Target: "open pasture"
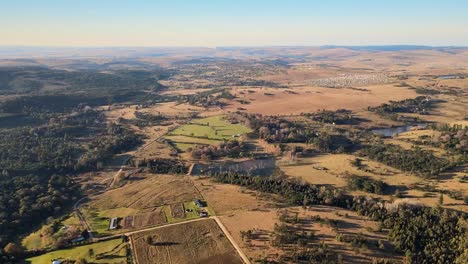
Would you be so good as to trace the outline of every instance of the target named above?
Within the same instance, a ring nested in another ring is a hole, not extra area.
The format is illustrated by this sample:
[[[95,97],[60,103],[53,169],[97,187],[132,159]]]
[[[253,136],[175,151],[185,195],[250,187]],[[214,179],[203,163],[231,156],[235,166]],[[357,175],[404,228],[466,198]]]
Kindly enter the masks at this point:
[[[132,235],[131,239],[133,241],[135,252],[134,252],[137,263],[142,264],[160,263],[185,264],[195,264],[202,263],[213,264],[217,263],[238,264],[243,263],[234,248],[225,236],[215,221],[211,219],[198,221],[165,227]]]

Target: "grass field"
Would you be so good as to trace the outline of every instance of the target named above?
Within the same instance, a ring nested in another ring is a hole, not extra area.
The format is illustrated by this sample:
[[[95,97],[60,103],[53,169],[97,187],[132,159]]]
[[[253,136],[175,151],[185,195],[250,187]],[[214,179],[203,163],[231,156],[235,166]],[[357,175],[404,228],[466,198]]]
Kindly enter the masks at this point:
[[[165,137],[175,143],[176,146],[179,150],[184,151],[188,148],[200,144],[215,145],[224,140],[229,140],[233,138],[233,135],[241,135],[250,132],[250,129],[242,125],[230,123],[221,115],[193,120],[191,123],[183,125],[174,130]]]
[[[115,239],[107,241],[66,249],[54,251],[43,255],[27,259],[25,263],[40,264],[50,264],[54,259],[67,260],[73,260],[75,261],[83,258],[87,260],[88,263],[126,263],[127,259],[126,244],[120,239]]]
[[[210,264],[221,263],[232,264],[243,263],[234,248],[226,238],[221,230],[214,220],[208,219],[200,221],[166,227],[146,232],[139,233],[132,236],[135,250],[134,253],[138,263],[144,264],[159,263],[177,263],[192,264],[199,263]]]

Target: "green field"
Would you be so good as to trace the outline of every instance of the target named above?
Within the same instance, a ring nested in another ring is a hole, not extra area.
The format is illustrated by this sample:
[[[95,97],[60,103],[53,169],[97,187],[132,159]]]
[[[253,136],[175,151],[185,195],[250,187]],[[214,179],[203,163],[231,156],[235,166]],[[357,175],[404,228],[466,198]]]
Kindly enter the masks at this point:
[[[127,257],[126,243],[122,242],[122,239],[114,239],[112,240],[106,241],[72,248],[54,251],[43,255],[27,259],[25,263],[40,264],[50,264],[54,259],[67,260],[73,260],[86,259],[88,263],[126,263]]]
[[[223,116],[215,116],[206,118],[194,120],[190,123],[179,127],[167,135],[165,138],[174,142],[176,146],[179,150],[184,151],[188,148],[199,144],[216,145],[220,143],[224,140],[232,140],[234,135],[240,135],[251,132],[250,129],[240,124],[232,124],[225,120]]]
[[[106,216],[104,212],[96,211],[91,208],[87,207],[81,209],[82,212],[85,217],[87,222],[90,226],[93,232],[99,237],[99,236],[110,235],[116,232],[114,231],[116,230],[110,231],[109,228],[109,222],[110,220],[108,216]]]

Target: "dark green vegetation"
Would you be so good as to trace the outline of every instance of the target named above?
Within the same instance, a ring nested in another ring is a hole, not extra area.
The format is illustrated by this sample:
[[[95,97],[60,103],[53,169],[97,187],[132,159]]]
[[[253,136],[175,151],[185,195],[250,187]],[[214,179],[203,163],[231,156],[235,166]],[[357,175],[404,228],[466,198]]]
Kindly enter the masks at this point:
[[[57,70],[41,67],[4,67],[0,69],[0,93],[5,94],[15,94],[47,92],[51,90],[70,93],[77,92],[83,93],[92,91],[93,94],[108,95],[114,96],[120,92],[136,91],[144,89],[159,89],[163,87],[157,81],[168,76],[168,72],[161,69],[150,71],[116,71],[112,74],[93,71],[73,71]]]
[[[237,140],[230,140],[222,142],[219,146],[214,146],[210,145],[206,146],[197,146],[192,149],[190,147],[188,150],[193,158],[196,159],[210,160],[225,157],[233,158],[246,157],[248,154],[247,149],[244,143]]]
[[[148,168],[151,173],[158,173],[167,174],[165,173],[180,174],[187,173],[188,169],[186,165],[180,161],[179,160],[171,159],[157,158],[159,159],[155,159],[145,160],[147,159],[137,161],[133,160],[130,162],[133,162],[135,166],[140,167],[144,167]]]
[[[344,109],[341,109],[336,111],[322,110],[315,113],[307,113],[303,115],[306,116],[317,122],[329,124],[335,124],[339,125],[348,124],[348,125],[352,124],[356,124],[362,121],[364,121],[363,120],[352,115],[352,111]]]
[[[220,182],[239,185],[255,190],[281,195],[292,205],[299,205],[303,206],[319,204],[330,205],[353,210],[374,220],[382,223],[383,227],[389,230],[389,238],[397,249],[397,253],[404,254],[410,263],[453,263],[457,261],[462,261],[466,243],[466,227],[464,223],[467,219],[467,214],[440,208],[417,207],[401,204],[397,206],[391,203],[387,204],[376,199],[371,199],[363,197],[353,197],[343,194],[340,190],[328,187],[308,184],[279,177],[252,177],[233,174],[216,174],[211,177]]]
[[[389,144],[385,144],[381,142],[375,142],[366,146],[360,152],[371,159],[407,172],[413,173],[419,176],[428,178],[432,177],[436,177],[439,173],[443,172],[452,167],[456,164],[445,159],[434,156],[431,151],[424,150],[417,146],[411,149],[404,149],[400,146]]]
[[[371,193],[380,194],[384,194],[384,193],[388,187],[388,185],[384,182],[380,180],[376,180],[369,177],[361,176],[351,175],[346,178],[347,182],[347,187],[352,190],[359,190]]]
[[[430,108],[432,103],[430,99],[424,96],[419,96],[413,99],[407,99],[400,101],[391,101],[376,107],[368,107],[369,110],[377,113],[382,115],[396,113],[412,113],[427,114],[428,109]]]
[[[425,96],[419,96],[413,99],[407,99],[400,101],[390,101],[389,103],[385,103],[379,106],[375,107],[368,107],[368,110],[376,113],[383,117],[388,118],[395,121],[410,122],[417,122],[418,118],[400,115],[400,113],[413,113],[417,114],[424,115],[428,114],[430,109],[432,108],[437,101]]]

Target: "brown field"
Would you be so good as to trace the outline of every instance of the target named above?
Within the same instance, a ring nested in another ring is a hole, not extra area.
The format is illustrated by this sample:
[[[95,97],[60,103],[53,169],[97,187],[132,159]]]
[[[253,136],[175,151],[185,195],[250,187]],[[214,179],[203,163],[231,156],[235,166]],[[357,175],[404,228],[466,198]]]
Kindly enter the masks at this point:
[[[282,253],[282,250],[271,245],[269,238],[274,229],[274,225],[278,222],[278,216],[277,218],[278,209],[274,208],[272,209],[238,211],[228,215],[224,215],[219,217],[223,224],[229,231],[231,235],[247,256],[252,259],[260,259],[266,257],[271,257]],[[256,230],[260,239],[248,241],[242,240],[241,231],[246,231],[249,230]]]
[[[239,107],[245,108],[250,112],[259,113],[267,115],[286,115],[313,112],[323,109],[332,110],[343,109],[347,109],[355,111],[362,111],[368,106],[375,106],[393,100],[401,100],[415,97],[417,93],[404,87],[397,87],[394,85],[388,84],[362,87],[370,91],[361,91],[344,88],[340,89],[334,88],[310,87],[296,87],[289,89],[267,88],[241,88],[233,90],[233,93],[240,98],[252,102],[249,104],[241,104],[232,100],[226,110],[234,111]],[[248,93],[247,90],[254,90],[256,93]],[[285,90],[290,90],[295,93],[286,93]],[[239,94],[242,90],[244,94]]]
[[[114,208],[121,208],[121,207],[137,209],[143,209],[156,207],[168,204],[189,201],[202,198],[192,183],[186,176],[172,175],[163,175],[147,174],[135,176],[140,179],[132,179],[125,185],[117,189],[110,190],[105,193],[94,198],[90,205],[95,208],[103,210]]]
[[[195,178],[193,181],[198,190],[203,194],[204,198],[217,215],[224,215],[233,213],[237,211],[253,210],[273,208],[277,206],[277,203],[275,198],[268,195],[256,192],[233,185],[217,183],[207,178]]]
[[[183,203],[179,203],[175,204],[171,204],[170,209],[171,209],[171,213],[173,218],[183,218],[185,217],[185,213]]]
[[[125,217],[122,221],[122,228],[127,229],[136,229],[145,227],[149,226],[160,225],[166,223],[166,217],[163,209],[161,208],[157,208],[152,211],[147,213],[139,214]]]
[[[320,155],[315,157],[298,159],[295,163],[291,164],[286,163],[279,167],[289,176],[299,178],[313,184],[330,184],[338,187],[342,187],[346,185],[345,174],[352,174],[372,177],[383,181],[390,185],[402,185],[404,186],[416,183],[420,181],[418,177],[404,173],[394,168],[363,158],[363,162],[367,167],[367,171],[360,170],[356,167],[351,165],[351,162],[357,157],[349,154],[327,154],[325,155]]]
[[[243,263],[232,245],[227,239],[215,221],[211,219],[196,221],[184,224],[174,225],[132,235],[135,258],[137,263],[144,264],[148,263],[187,264],[214,264],[221,263],[232,264]],[[148,244],[148,237],[151,237],[151,244]]]

